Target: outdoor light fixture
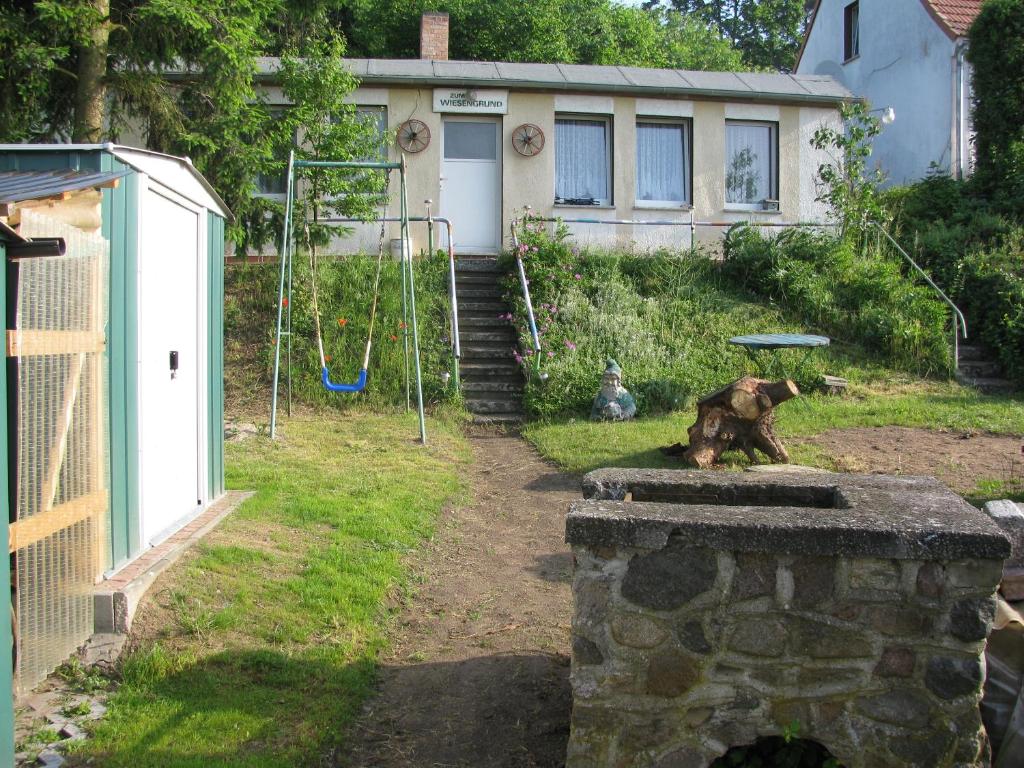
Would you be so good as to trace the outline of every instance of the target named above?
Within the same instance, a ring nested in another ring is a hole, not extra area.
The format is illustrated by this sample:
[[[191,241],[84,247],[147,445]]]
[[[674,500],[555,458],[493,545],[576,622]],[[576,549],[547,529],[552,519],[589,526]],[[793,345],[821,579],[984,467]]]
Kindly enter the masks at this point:
[[[540,372],[538,375],[541,382],[546,382],[549,378],[549,374],[546,372]]]
[[[444,387],[447,387],[451,376],[449,372],[446,371],[441,373],[441,382]]]
[[[890,125],[895,121],[896,117],[894,107],[890,106],[877,109],[869,110],[869,113],[881,112],[881,116],[880,120],[883,125]]]

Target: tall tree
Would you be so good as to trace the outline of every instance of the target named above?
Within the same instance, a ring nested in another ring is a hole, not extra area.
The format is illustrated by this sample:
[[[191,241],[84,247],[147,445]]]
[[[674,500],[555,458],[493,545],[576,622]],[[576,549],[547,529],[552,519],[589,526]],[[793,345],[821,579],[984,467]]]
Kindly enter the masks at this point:
[[[645,8],[668,6],[688,17],[695,17],[715,27],[736,48],[742,52],[744,62],[749,68],[791,71],[795,65],[796,57],[806,26],[810,4],[805,0],[647,0]]]

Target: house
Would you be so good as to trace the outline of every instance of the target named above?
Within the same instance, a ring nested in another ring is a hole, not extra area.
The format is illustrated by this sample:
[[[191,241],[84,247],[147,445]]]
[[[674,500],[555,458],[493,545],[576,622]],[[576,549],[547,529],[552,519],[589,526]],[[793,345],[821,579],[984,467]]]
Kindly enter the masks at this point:
[[[0,221],[5,229],[38,245],[60,243],[62,249],[34,253],[24,243],[8,246],[7,281],[7,460],[1,467],[9,487],[9,543],[16,623],[17,690],[28,691],[95,631],[113,631],[113,598],[102,582],[192,520],[223,495],[223,297],[224,227],[230,213],[203,177],[185,160],[131,147],[102,145],[0,145]]]
[[[432,213],[451,219],[459,253],[496,254],[508,240],[510,223],[529,205],[537,215],[606,220],[665,220],[682,226],[572,224],[574,238],[607,247],[688,247],[694,218],[697,238],[718,239],[731,222],[746,220],[772,224],[823,220],[824,211],[816,199],[815,176],[823,155],[809,144],[817,127],[838,124],[840,107],[852,94],[829,75],[713,72],[556,64],[448,61],[448,15],[424,15],[420,60],[347,60],[361,85],[350,97],[359,110],[396,138],[389,157],[407,157],[410,213],[424,216],[426,199],[433,202]],[[275,83],[279,61],[267,58],[260,62],[260,80],[273,110],[288,108]],[[349,250],[376,250],[379,229],[365,224],[343,246]],[[284,199],[281,179],[262,179],[261,194]],[[426,247],[425,226],[413,227],[414,250]],[[397,215],[394,194],[388,214]]]
[[[935,169],[962,179],[972,171],[971,68],[966,59],[968,29],[980,10],[983,0],[817,0],[795,70],[799,76],[830,76],[878,110],[894,109],[895,118],[874,141],[874,158],[893,184],[912,183]]]

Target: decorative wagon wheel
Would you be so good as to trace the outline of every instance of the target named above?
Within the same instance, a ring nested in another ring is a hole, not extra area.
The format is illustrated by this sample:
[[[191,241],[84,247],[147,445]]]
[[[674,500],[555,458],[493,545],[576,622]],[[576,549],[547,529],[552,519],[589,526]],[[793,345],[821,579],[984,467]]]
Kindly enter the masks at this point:
[[[543,148],[545,143],[545,137],[541,128],[533,124],[525,123],[514,129],[512,133],[512,142],[514,149],[522,155],[529,157],[539,154]]]
[[[402,149],[410,153],[417,153],[428,147],[431,137],[430,130],[425,123],[417,119],[410,119],[400,125],[397,131],[397,142]]]

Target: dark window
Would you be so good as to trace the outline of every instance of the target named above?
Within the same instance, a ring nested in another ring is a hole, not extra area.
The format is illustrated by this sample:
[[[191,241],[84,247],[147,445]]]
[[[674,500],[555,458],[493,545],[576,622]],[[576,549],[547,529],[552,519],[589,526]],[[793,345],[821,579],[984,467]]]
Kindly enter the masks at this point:
[[[844,61],[859,56],[859,2],[855,1],[846,6],[844,10]]]

